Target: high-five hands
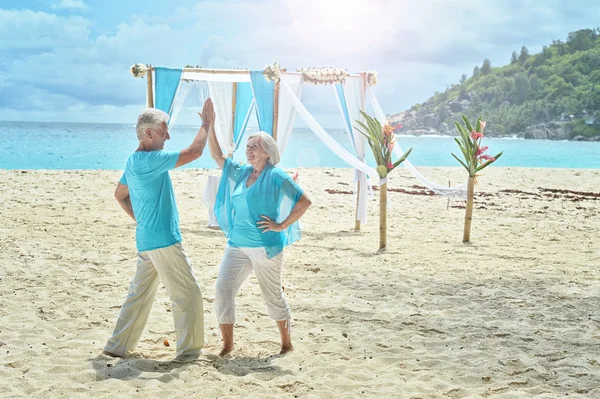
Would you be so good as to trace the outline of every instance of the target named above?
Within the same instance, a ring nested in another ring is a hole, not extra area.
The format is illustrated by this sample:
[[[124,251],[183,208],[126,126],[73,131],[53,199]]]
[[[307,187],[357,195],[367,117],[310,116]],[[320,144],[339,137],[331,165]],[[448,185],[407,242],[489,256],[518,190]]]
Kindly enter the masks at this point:
[[[211,98],[207,98],[204,104],[202,111],[199,115],[202,120],[203,125],[204,124],[210,124],[210,125],[214,124],[215,119],[215,115],[214,108]]]

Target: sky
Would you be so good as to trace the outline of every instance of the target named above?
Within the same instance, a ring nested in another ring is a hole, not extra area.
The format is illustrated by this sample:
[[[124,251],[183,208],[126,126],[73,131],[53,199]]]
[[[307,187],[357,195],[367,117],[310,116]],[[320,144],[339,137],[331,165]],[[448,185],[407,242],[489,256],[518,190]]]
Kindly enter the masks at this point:
[[[0,0],[0,121],[41,121],[133,123],[145,104],[145,79],[132,78],[128,68],[135,63],[180,67],[190,64],[208,68],[263,69],[265,65],[276,62],[287,69],[330,66],[354,72],[373,70],[378,71],[379,81],[374,90],[385,112],[394,114],[421,102],[459,80],[462,73],[471,76],[474,67],[488,57],[494,67],[507,64],[513,51],[524,45],[534,54],[553,40],[565,40],[569,31],[600,26],[600,2],[596,0],[383,0],[147,0],[140,2],[121,0]],[[343,124],[331,89],[319,86],[305,88],[302,101],[324,127],[334,127]],[[190,99],[177,120],[182,124],[197,124],[196,105]]]

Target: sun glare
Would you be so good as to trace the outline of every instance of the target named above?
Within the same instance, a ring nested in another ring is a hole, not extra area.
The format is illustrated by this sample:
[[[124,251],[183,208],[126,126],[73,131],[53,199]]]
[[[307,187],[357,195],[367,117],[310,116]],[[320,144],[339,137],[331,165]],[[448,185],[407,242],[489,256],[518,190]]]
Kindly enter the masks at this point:
[[[298,33],[310,46],[325,52],[339,55],[350,54],[365,50],[383,38],[385,34],[391,28],[384,21],[387,17],[382,6],[387,0],[377,2],[372,0],[287,0],[286,2],[295,28]]]

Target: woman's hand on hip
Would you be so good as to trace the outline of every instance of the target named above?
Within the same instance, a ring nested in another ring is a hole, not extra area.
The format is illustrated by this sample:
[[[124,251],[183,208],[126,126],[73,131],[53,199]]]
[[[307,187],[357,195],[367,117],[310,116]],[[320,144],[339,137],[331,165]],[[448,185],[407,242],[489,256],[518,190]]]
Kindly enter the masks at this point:
[[[278,223],[275,221],[264,215],[260,215],[260,217],[264,219],[260,221],[257,224],[258,228],[261,229],[261,232],[264,233],[269,231],[280,232],[284,230],[285,228],[281,225],[283,224]]]

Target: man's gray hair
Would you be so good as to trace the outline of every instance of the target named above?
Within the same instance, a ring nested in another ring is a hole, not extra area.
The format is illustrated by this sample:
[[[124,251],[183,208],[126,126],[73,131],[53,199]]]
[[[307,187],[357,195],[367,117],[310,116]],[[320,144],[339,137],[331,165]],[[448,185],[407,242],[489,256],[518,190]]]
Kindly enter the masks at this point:
[[[136,130],[137,136],[140,141],[144,139],[145,135],[145,131],[149,128],[154,129],[160,126],[164,122],[166,123],[169,119],[169,115],[163,111],[153,108],[148,108],[143,111],[139,114],[137,121]]]
[[[269,157],[268,162],[272,165],[277,165],[280,161],[280,156],[276,142],[271,135],[263,131],[261,131],[256,133],[249,136],[248,140],[255,137],[260,139],[261,145]]]

